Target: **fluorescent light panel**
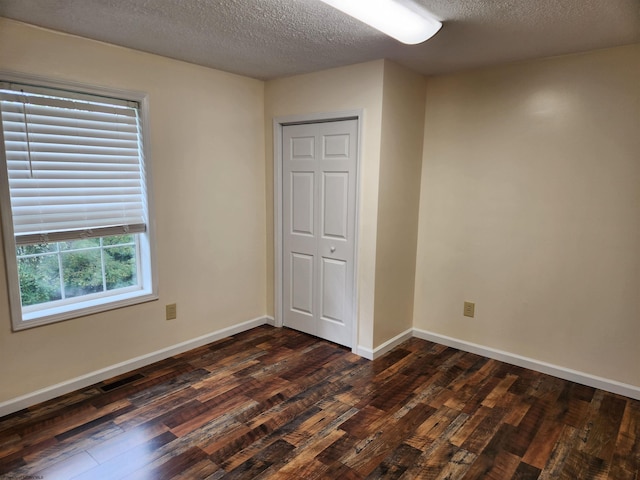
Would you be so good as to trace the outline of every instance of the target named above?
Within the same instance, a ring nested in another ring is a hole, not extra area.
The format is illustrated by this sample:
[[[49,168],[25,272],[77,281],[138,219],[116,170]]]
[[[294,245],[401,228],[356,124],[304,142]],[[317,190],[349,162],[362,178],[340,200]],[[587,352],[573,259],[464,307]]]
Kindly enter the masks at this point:
[[[425,41],[437,33],[442,26],[441,22],[432,17],[417,5],[408,6],[403,2],[392,0],[320,0],[325,3],[406,44],[417,44]]]

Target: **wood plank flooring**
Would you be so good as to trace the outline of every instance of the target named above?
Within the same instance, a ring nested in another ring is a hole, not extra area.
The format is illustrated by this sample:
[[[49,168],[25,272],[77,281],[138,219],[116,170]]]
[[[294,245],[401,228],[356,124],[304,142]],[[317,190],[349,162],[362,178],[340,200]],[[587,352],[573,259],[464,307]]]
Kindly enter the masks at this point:
[[[7,479],[270,479],[519,479],[593,479],[638,480],[640,476],[640,402],[422,340],[413,338],[374,362],[367,361],[338,346],[294,331],[262,326],[0,419],[0,477]]]

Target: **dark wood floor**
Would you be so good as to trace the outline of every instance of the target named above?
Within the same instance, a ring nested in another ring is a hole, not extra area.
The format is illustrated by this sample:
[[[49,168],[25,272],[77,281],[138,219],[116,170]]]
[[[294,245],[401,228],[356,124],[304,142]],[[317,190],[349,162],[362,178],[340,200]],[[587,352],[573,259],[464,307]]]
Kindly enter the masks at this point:
[[[0,477],[12,479],[170,479],[230,479],[285,478],[308,479],[421,478],[430,479],[638,479],[640,466],[640,402],[414,338],[376,361],[369,362],[340,347],[291,330],[263,326],[186,353],[0,419]]]

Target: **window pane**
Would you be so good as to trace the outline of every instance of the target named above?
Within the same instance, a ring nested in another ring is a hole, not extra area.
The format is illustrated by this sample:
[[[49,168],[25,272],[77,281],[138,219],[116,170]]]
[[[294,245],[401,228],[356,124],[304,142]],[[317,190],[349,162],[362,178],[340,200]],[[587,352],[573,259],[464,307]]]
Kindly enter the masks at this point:
[[[134,235],[114,235],[116,236],[103,237],[103,245],[105,246],[125,244],[130,243],[134,243]]]
[[[83,248],[100,247],[100,238],[88,238],[86,239],[76,240],[61,242],[59,242],[60,250],[82,249]]]
[[[106,284],[108,290],[132,286],[137,284],[136,250],[135,246],[124,246],[122,247],[112,247],[104,249]]]
[[[103,291],[101,260],[100,249],[74,252],[66,252],[61,254],[63,271],[63,278],[65,290],[65,297],[69,298]]]
[[[35,257],[21,258],[18,259],[18,263],[20,290],[21,300],[23,306],[34,305],[61,299],[58,257],[57,255],[44,255]]]

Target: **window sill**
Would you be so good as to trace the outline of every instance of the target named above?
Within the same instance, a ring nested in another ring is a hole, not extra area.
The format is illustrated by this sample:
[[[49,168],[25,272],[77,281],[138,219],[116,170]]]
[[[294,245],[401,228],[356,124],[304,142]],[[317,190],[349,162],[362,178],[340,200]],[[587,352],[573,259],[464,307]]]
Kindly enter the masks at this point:
[[[88,300],[80,302],[27,312],[23,312],[21,321],[14,323],[13,330],[17,331],[89,315],[156,300],[158,299],[158,294],[144,290],[129,292]]]

